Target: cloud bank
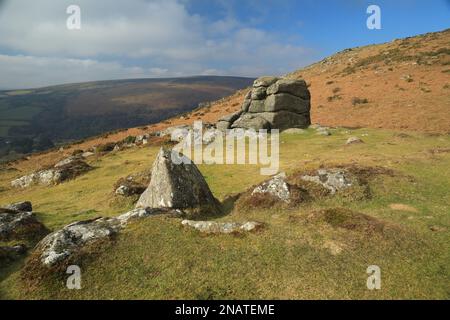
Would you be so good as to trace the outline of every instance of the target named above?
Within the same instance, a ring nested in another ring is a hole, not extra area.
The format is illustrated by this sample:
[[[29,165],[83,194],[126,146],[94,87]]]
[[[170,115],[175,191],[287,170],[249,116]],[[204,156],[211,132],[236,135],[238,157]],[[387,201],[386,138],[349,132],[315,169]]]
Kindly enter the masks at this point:
[[[22,0],[11,0],[4,3],[0,10],[0,88],[25,88],[72,82],[109,79],[153,77],[185,76],[206,74],[252,76],[286,73],[314,60],[314,51],[281,36],[233,16],[230,12],[216,17],[188,11],[189,0],[131,0],[114,2],[103,0],[79,0],[74,2],[81,7],[81,30],[67,30],[66,25],[66,8],[75,1],[47,0],[34,1]]]

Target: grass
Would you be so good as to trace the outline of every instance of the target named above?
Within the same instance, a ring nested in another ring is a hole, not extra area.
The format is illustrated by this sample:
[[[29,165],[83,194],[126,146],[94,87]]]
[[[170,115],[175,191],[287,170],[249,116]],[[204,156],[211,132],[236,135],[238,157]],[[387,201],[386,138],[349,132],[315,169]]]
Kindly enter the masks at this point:
[[[240,222],[254,220],[266,223],[266,228],[256,233],[237,236],[224,235],[204,236],[195,231],[182,228],[179,219],[159,216],[133,223],[119,235],[113,244],[102,249],[82,264],[82,291],[65,290],[65,275],[55,274],[30,291],[20,278],[21,261],[7,268],[0,268],[0,297],[18,299],[171,299],[305,299],[393,299],[450,298],[449,235],[450,169],[450,137],[409,133],[405,135],[382,130],[357,129],[333,129],[330,137],[317,136],[312,129],[301,135],[281,135],[281,169],[289,173],[321,167],[356,163],[363,166],[384,166],[394,170],[395,175],[376,175],[369,181],[372,197],[356,201],[343,196],[326,197],[291,208],[277,208],[236,210],[215,220]],[[0,203],[31,200],[39,218],[52,230],[74,221],[101,216],[115,216],[132,208],[132,203],[114,201],[113,186],[118,179],[149,168],[159,148],[153,147],[131,149],[105,156],[90,163],[96,169],[73,181],[52,188],[36,187],[24,191],[9,190],[8,181],[21,173],[5,172],[0,175]],[[200,165],[201,170],[216,197],[222,200],[228,195],[242,192],[268,178],[259,175],[259,167],[246,165]],[[369,292],[366,287],[368,265],[379,265],[382,271],[382,290]],[[361,136],[366,143],[346,147],[345,142],[349,136]],[[398,211],[389,206],[394,203],[414,207],[416,211]],[[431,232],[430,226],[440,226],[445,231]],[[367,226],[375,226],[372,233]]]

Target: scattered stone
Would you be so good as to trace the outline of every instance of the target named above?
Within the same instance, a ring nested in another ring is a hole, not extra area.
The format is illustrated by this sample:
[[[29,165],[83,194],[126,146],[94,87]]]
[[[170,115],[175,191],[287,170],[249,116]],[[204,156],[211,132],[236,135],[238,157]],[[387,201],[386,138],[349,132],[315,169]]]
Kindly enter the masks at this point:
[[[300,134],[304,134],[306,131],[304,129],[294,128],[290,128],[292,129],[288,129],[284,131],[283,132],[283,133],[288,134],[293,134],[291,135]]]
[[[82,152],[82,157],[84,158],[88,158],[94,156],[95,154],[95,153],[88,151],[83,153]]]
[[[141,196],[136,206],[138,208],[166,208],[186,210],[196,213],[205,211],[211,214],[220,212],[219,204],[212,194],[204,178],[196,166],[189,159],[175,151],[161,149],[153,165],[152,176],[149,186]],[[176,160],[179,165],[173,162]]]
[[[151,174],[148,170],[135,174],[130,175],[125,178],[119,179],[114,186],[115,194],[120,196],[127,197],[137,195],[141,195],[146,189],[151,179]]]
[[[11,186],[15,188],[26,188],[35,185],[44,185],[46,186],[59,184],[68,180],[73,179],[93,169],[92,167],[82,160],[77,159],[75,160],[71,160],[63,164],[59,163],[53,168],[39,171],[12,181]]]
[[[274,177],[270,180],[263,183],[257,187],[253,190],[252,195],[259,194],[269,194],[275,197],[284,202],[289,203],[291,195],[289,186],[285,180],[286,178],[286,173],[280,173]]]
[[[302,180],[312,182],[321,185],[327,189],[333,194],[334,194],[338,191],[346,189],[351,187],[357,183],[356,178],[350,173],[343,169],[318,169],[315,175],[303,175],[301,178]]]
[[[25,202],[20,202],[12,204],[5,206],[5,210],[6,209],[19,212],[32,212],[32,203],[29,201],[23,201]]]
[[[326,241],[323,246],[324,248],[328,249],[331,254],[335,256],[341,254],[343,250],[343,248],[337,243],[333,241]]]
[[[357,137],[351,137],[347,140],[346,145],[356,144],[360,144],[364,143],[363,140]]]
[[[24,212],[16,211],[8,209],[0,209],[0,241],[21,240],[33,240],[38,238],[47,233],[47,230],[43,224],[38,221],[35,215],[31,212]]]
[[[80,160],[80,156],[78,155],[74,156],[71,156],[67,158],[62,160],[53,166],[56,168],[63,167],[73,163]]]
[[[243,232],[249,232],[256,231],[264,226],[262,223],[256,222],[251,221],[243,223],[228,222],[222,223],[210,221],[201,221],[183,220],[182,223],[183,226],[187,226],[196,229],[202,233],[211,234],[227,234]]]
[[[317,135],[327,136],[331,136],[331,132],[326,128],[320,128],[318,129],[317,130]]]
[[[434,225],[436,226],[430,226],[429,229],[434,232],[444,232],[448,229],[442,226],[438,226]]]

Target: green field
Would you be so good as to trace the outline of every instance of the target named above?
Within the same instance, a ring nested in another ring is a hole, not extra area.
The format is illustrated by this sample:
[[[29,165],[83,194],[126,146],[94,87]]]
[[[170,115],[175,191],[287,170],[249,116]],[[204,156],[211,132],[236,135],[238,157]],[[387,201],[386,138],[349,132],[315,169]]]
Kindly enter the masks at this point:
[[[375,174],[369,182],[372,197],[360,201],[343,196],[327,197],[291,208],[276,207],[268,209],[236,208],[225,216],[207,218],[222,221],[262,221],[267,226],[254,234],[206,236],[181,227],[179,218],[153,217],[130,224],[115,241],[84,260],[82,267],[82,290],[71,291],[65,288],[65,275],[52,275],[31,288],[20,277],[21,261],[0,270],[0,297],[8,299],[211,299],[415,299],[450,299],[450,209],[450,137],[412,133],[401,135],[390,131],[367,129],[352,130],[336,129],[330,137],[319,136],[311,128],[303,135],[281,135],[281,168],[289,174],[319,167],[352,164],[371,168],[382,166],[393,170],[393,175]],[[40,220],[53,230],[75,221],[102,216],[116,216],[134,207],[131,202],[114,200],[113,186],[117,179],[150,168],[159,146],[150,146],[108,155],[90,162],[96,169],[73,181],[54,187],[35,187],[20,191],[9,189],[9,181],[22,173],[4,172],[0,174],[0,205],[22,200],[31,200]],[[246,191],[249,187],[266,179],[259,174],[259,167],[246,165],[202,165],[200,168],[216,197],[223,200],[227,195]],[[362,228],[345,229],[338,222],[344,219],[359,219],[359,213],[367,214],[376,224],[384,226],[383,233]],[[368,265],[379,265],[382,271],[382,290],[370,291],[366,287]],[[360,145],[344,146],[349,136],[359,136],[366,142]],[[318,213],[327,208],[335,215],[328,221]],[[339,207],[354,210],[355,216],[345,217]]]

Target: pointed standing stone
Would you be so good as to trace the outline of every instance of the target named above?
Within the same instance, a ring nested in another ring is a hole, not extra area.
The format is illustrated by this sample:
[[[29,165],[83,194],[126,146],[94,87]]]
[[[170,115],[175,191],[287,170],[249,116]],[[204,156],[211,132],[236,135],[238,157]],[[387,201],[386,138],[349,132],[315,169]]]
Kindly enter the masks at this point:
[[[214,214],[220,212],[219,202],[215,199],[202,175],[194,163],[187,163],[189,159],[182,155],[178,154],[179,157],[184,160],[181,164],[175,164],[172,160],[172,152],[176,151],[161,149],[153,165],[151,182],[146,190],[141,196],[136,206],[138,208],[164,208],[179,209],[187,212],[198,213],[205,213]]]

